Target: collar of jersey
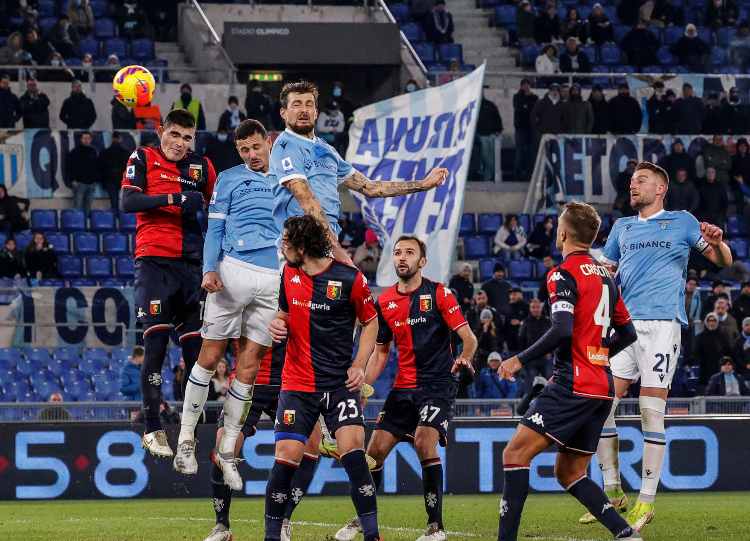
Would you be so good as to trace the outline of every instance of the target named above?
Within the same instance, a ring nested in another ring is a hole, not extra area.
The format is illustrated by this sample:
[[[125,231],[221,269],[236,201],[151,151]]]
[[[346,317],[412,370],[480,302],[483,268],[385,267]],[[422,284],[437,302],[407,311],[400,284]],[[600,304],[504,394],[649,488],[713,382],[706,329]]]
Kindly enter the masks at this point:
[[[400,291],[398,287],[398,283],[394,286],[395,288],[396,293],[400,296],[410,296],[412,295],[421,288],[424,283],[424,278],[423,278],[419,285],[414,289],[410,291],[405,293]]]
[[[637,221],[640,222],[645,222],[647,221],[655,218],[667,211],[663,209],[653,215],[647,218],[641,218],[640,215],[637,215]]]
[[[300,139],[309,143],[316,143],[318,142],[318,138],[315,134],[312,140],[308,138],[298,134],[292,130],[288,128],[285,128],[285,133]]]
[[[246,164],[244,164],[244,166],[248,172],[260,175],[264,177],[266,177],[270,174],[269,173],[265,173],[253,170]]]

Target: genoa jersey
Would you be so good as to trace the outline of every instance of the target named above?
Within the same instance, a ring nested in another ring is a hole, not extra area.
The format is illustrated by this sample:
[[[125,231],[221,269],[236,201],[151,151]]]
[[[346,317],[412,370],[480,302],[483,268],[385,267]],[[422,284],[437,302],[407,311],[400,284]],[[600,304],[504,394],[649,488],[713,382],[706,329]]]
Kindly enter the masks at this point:
[[[200,191],[208,202],[214,188],[216,173],[209,159],[190,152],[179,162],[170,162],[160,150],[148,147],[142,147],[131,153],[122,181],[122,188],[137,190],[147,195],[161,195],[180,192]],[[135,258],[147,256],[201,261],[203,249],[203,232],[196,215],[184,215],[179,205],[172,205],[136,213],[137,224],[135,250]]]
[[[613,325],[624,326],[631,318],[609,271],[590,256],[588,252],[575,252],[568,255],[560,265],[551,269],[546,276],[551,312],[565,311],[573,314],[574,322],[573,335],[558,346],[555,356],[553,375],[555,382],[575,394],[581,396],[607,399],[614,397],[612,376],[609,367],[608,336]]]
[[[381,294],[377,303],[379,319],[379,329],[377,343],[382,345],[395,340],[398,351],[398,370],[394,388],[407,389],[421,387],[427,384],[441,384],[451,381],[451,369],[454,361],[450,343],[451,333],[467,323],[452,292],[442,284],[423,278],[420,286],[415,290],[406,294],[398,291],[397,285],[390,287]]]
[[[617,265],[624,300],[634,320],[677,320],[684,325],[687,321],[684,296],[684,287],[690,250],[694,248],[701,253],[706,251],[708,244],[702,236],[699,222],[688,211],[667,211],[663,210],[645,220],[637,216],[620,218],[616,221],[608,238],[603,253],[605,262]]]
[[[288,333],[286,355],[282,376],[282,390],[310,392],[329,392],[344,386],[352,360],[354,327],[357,319],[363,324],[377,317],[372,296],[363,273],[354,268],[333,260],[326,270],[311,277],[299,268],[284,265],[279,296],[279,308],[288,314]]]
[[[256,376],[255,385],[280,385],[286,347],[286,341],[282,342],[274,342],[262,359]]]

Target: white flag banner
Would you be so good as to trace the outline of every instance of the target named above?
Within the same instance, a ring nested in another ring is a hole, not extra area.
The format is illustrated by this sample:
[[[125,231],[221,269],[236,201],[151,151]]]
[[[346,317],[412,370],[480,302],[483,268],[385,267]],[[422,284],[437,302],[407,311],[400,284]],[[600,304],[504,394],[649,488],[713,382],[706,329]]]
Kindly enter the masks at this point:
[[[368,198],[358,193],[352,192],[359,205],[367,225],[377,233],[383,245],[383,254],[377,271],[377,285],[382,286],[392,285],[397,279],[391,258],[393,244],[400,235],[414,235],[426,242],[429,260],[423,274],[434,281],[446,281],[450,275],[463,207],[465,186],[482,93],[485,69],[483,65],[465,76],[441,86],[402,95],[355,110],[346,159],[358,170],[373,180],[391,180],[406,181],[421,180],[434,167],[446,167],[450,173],[447,182],[435,189],[394,198]]]

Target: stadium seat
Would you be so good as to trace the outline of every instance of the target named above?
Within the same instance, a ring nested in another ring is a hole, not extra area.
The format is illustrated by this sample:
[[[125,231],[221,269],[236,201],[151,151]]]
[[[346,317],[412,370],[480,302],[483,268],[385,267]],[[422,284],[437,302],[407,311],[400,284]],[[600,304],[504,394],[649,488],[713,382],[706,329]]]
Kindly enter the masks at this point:
[[[406,3],[393,3],[388,6],[391,13],[398,23],[401,24],[408,22],[411,18],[409,7]]]
[[[62,279],[43,279],[38,282],[41,287],[66,287],[66,281]],[[59,265],[59,259],[58,261],[58,267]]]
[[[710,60],[711,65],[715,67],[720,67],[728,62],[728,57],[727,50],[723,48],[714,46],[715,47],[711,47]]]
[[[668,26],[664,31],[663,43],[668,46],[674,45],[683,35],[684,33],[684,28],[680,26]]]
[[[46,365],[52,362],[52,357],[49,351],[45,348],[28,348],[24,353],[27,359],[31,361],[42,365]]]
[[[79,45],[79,49],[82,56],[86,54],[91,54],[95,58],[100,57],[100,44],[98,40],[92,37],[88,37],[80,40]]]
[[[541,260],[537,260],[534,265],[534,276],[539,279],[543,279],[546,277],[547,269]]]
[[[0,373],[3,372],[16,369],[17,364],[21,359],[20,353],[17,349],[13,348],[0,348]]]
[[[84,231],[86,230],[86,217],[84,212],[79,209],[63,209],[60,218],[61,225],[60,229],[67,232]]]
[[[108,360],[105,358],[85,358],[79,362],[79,370],[84,374],[91,376],[108,371],[110,365]]]
[[[122,232],[136,232],[136,215],[133,213],[119,213],[119,230]]]
[[[31,211],[31,229],[34,231],[54,231],[58,229],[58,222],[57,211],[53,209],[36,209]]]
[[[526,259],[522,259],[520,260],[512,260],[509,265],[509,270],[510,278],[517,280],[525,280],[533,277],[533,266],[530,260]]]
[[[609,65],[616,65],[620,63],[621,56],[621,52],[618,46],[613,44],[606,44],[601,47],[600,52],[601,60],[602,64]]]
[[[57,254],[65,254],[70,253],[70,239],[68,233],[53,232],[45,234],[49,244]]]
[[[95,209],[90,211],[90,230],[96,232],[103,232],[114,231],[116,228],[116,224],[114,211],[108,210]]]
[[[535,65],[535,61],[540,52],[540,48],[538,45],[530,44],[522,47],[520,53],[520,59],[522,67],[532,67]]]
[[[108,278],[112,276],[112,260],[110,257],[102,256],[88,256],[86,259],[86,272],[87,276],[95,278]]]
[[[711,29],[700,25],[697,29],[698,33],[698,37],[704,41],[709,47],[713,47],[714,43],[714,37]]]
[[[38,16],[42,18],[56,18],[56,8],[57,8],[55,0],[39,0],[37,8],[38,8]]]
[[[74,253],[81,255],[91,255],[100,253],[99,244],[99,239],[97,234],[88,232],[77,232],[73,234],[73,243]]]
[[[592,85],[598,85],[604,88],[609,88],[611,85],[611,77],[593,77],[592,80]],[[609,71],[606,66],[600,65],[596,65],[592,67],[592,73],[608,73]]]
[[[494,267],[496,263],[495,259],[481,259],[479,262],[479,276],[481,281],[483,282],[491,278],[494,272]]]
[[[617,43],[621,43],[626,34],[632,29],[625,25],[613,25],[613,31],[614,41]]]
[[[128,286],[132,285],[132,281],[125,278],[118,278],[110,278],[99,280],[99,286],[103,287],[116,288],[128,287]]]
[[[443,62],[448,63],[454,60],[460,62],[458,63],[463,63],[462,47],[460,44],[452,43],[446,43],[439,46],[439,57]]]
[[[127,56],[127,44],[125,40],[118,38],[111,38],[104,41],[103,48],[103,56],[107,57],[113,54],[117,55],[119,58],[123,58]]]
[[[134,262],[132,256],[120,256],[115,259],[116,275],[121,278],[134,278]]]
[[[494,14],[494,22],[496,26],[503,28],[516,28],[516,14],[517,8],[513,5],[502,5],[496,7]]]
[[[110,352],[110,357],[114,360],[120,361],[124,361],[128,360],[132,351],[132,348],[121,347],[117,348],[113,348]]]
[[[89,278],[76,278],[71,280],[70,281],[70,287],[94,287],[98,285],[97,280]]]
[[[435,55],[435,49],[433,43],[423,42],[413,43],[414,50],[423,62],[432,62],[436,60]]]
[[[737,258],[742,259],[746,259],[748,256],[748,248],[747,241],[741,238],[737,238],[727,241],[730,247]]]
[[[57,347],[53,352],[53,357],[58,360],[63,361],[67,361],[77,363],[80,361],[80,353],[77,347],[70,346]]]
[[[485,236],[470,236],[465,238],[464,239],[464,255],[466,259],[479,259],[487,257],[490,255],[489,239]]]
[[[463,213],[461,219],[459,230],[459,235],[462,236],[472,235],[476,233],[476,224],[475,215],[472,213]]]
[[[53,375],[57,377],[61,376],[64,371],[65,371],[65,367],[62,362],[57,360],[52,359],[46,364],[36,363],[36,366],[41,367],[45,367]],[[32,382],[34,377],[32,373]]]
[[[730,215],[727,219],[727,229],[730,237],[742,236],[744,232],[744,224],[741,217],[734,215]]]
[[[422,28],[419,24],[415,23],[410,23],[402,25],[401,29],[404,35],[412,44],[423,41],[425,39],[424,32]]]
[[[57,21],[56,17],[41,17],[38,21],[40,31],[42,35],[46,35],[50,33],[50,32],[54,27]]]
[[[113,38],[116,36],[116,26],[115,21],[107,17],[101,18],[96,18],[94,28],[94,34],[98,39],[102,39]]]
[[[661,47],[657,52],[657,58],[660,64],[664,66],[669,66],[673,65],[677,63],[677,61],[673,54],[670,52],[668,47]]]
[[[140,39],[135,39],[131,41],[131,54],[136,61],[148,61],[154,59],[155,55],[154,48],[154,43],[151,39],[145,38]]]
[[[520,214],[517,216],[519,225],[522,227],[527,234],[527,237],[531,232],[531,217],[527,214]]]
[[[477,229],[478,233],[488,235],[495,235],[502,225],[503,223],[503,215],[499,213],[480,213],[478,216],[478,225]]]
[[[102,235],[102,250],[105,255],[121,255],[129,252],[128,245],[128,236],[121,233],[106,233]]]
[[[81,276],[83,272],[83,265],[81,257],[73,255],[62,255],[58,257],[58,271],[60,275],[66,278],[76,278]]]
[[[104,17],[107,15],[109,7],[109,0],[90,0],[90,5],[92,9],[93,14],[95,18]]]
[[[723,27],[718,29],[717,35],[717,39],[718,45],[725,48],[729,47],[730,42],[736,37],[737,33],[737,29],[732,27]]]

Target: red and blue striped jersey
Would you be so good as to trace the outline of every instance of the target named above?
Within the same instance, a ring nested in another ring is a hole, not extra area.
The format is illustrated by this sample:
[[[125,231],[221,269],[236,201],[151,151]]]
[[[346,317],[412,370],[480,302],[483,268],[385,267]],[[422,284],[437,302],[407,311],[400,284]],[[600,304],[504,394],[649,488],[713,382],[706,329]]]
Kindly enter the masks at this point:
[[[262,359],[256,376],[255,385],[272,385],[277,386],[281,384],[281,379],[284,362],[286,347],[286,341],[278,342],[274,342]]]

